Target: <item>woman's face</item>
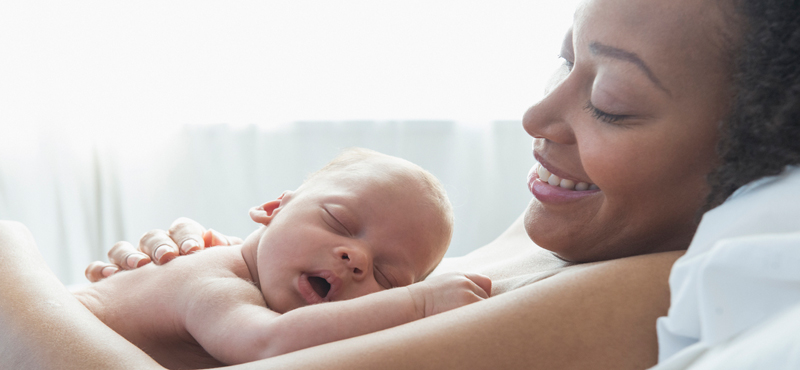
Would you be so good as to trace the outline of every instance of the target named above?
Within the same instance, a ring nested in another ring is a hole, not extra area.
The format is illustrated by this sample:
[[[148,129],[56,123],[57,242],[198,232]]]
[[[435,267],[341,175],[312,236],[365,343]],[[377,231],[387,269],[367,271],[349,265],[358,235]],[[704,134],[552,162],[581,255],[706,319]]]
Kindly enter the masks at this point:
[[[545,97],[526,112],[522,123],[533,139],[534,155],[548,171],[532,172],[528,184],[534,196],[525,215],[526,230],[533,241],[564,259],[578,262],[602,260],[652,252],[686,248],[695,230],[695,216],[708,191],[705,178],[715,164],[718,123],[729,109],[730,61],[726,59],[723,31],[727,26],[726,19],[716,0],[586,0],[576,11],[573,27],[566,36],[561,53],[564,63],[555,75]],[[595,184],[589,190],[570,190],[543,181],[549,172],[577,184],[583,182],[579,189]]]

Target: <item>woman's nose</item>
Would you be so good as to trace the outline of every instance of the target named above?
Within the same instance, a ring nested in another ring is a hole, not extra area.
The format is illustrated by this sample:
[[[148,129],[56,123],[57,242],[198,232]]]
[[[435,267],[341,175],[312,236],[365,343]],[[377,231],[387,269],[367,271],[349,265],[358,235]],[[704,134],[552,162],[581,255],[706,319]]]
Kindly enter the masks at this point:
[[[369,256],[362,249],[355,247],[338,247],[336,253],[338,257],[352,274],[355,281],[362,281],[366,277],[371,275],[371,262]]]
[[[568,75],[560,78],[556,77],[550,84],[543,98],[527,110],[523,118],[523,126],[527,133],[533,137],[561,144],[573,144],[575,140],[573,131],[570,123],[575,113],[575,108],[578,101],[574,98],[578,92],[574,87]]]

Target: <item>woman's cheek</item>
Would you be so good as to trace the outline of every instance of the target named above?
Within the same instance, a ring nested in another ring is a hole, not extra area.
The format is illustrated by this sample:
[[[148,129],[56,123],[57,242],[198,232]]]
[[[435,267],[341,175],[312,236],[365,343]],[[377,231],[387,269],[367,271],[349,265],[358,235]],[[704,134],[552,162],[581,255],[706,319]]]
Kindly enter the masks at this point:
[[[630,170],[623,155],[618,149],[614,147],[613,141],[607,140],[603,134],[594,131],[587,134],[593,138],[578,144],[581,160],[581,164],[590,181],[595,184],[603,191],[609,193],[614,193],[619,185],[620,179],[624,181],[627,176],[626,172]]]
[[[604,130],[598,130],[594,133],[594,138],[587,141],[581,151],[586,173],[599,188],[608,194],[616,194],[631,195],[647,193],[658,188],[660,184],[676,175],[671,167],[674,165],[672,157],[664,146],[669,146],[664,139],[641,134],[644,130],[636,132],[642,128],[636,127],[630,128],[608,127]],[[605,123],[595,123],[599,125],[609,125]]]

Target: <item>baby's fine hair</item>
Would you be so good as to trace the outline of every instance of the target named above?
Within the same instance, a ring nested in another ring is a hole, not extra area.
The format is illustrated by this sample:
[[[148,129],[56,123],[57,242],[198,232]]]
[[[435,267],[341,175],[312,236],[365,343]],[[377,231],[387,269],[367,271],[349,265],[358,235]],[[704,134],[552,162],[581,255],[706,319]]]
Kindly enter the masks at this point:
[[[452,237],[454,218],[453,207],[442,184],[436,177],[426,170],[419,166],[409,161],[397,157],[393,157],[404,161],[409,168],[414,171],[410,174],[416,179],[420,181],[428,191],[427,198],[435,208],[439,211],[448,235],[448,241]],[[371,158],[383,156],[386,157],[392,157],[387,155],[369,149],[353,147],[345,149],[336,157],[319,170],[309,175],[306,179],[304,183],[309,181],[321,175],[337,171],[345,171],[350,167],[357,165]]]

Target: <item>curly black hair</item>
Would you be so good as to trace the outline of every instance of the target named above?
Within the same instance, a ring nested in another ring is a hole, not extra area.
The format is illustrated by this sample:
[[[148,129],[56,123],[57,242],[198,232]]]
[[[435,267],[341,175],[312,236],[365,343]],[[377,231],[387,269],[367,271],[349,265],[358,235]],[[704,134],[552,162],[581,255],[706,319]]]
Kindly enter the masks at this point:
[[[720,127],[721,136],[718,148],[721,164],[709,175],[708,180],[711,190],[703,211],[708,210],[721,204],[738,188],[761,177],[779,174],[786,166],[800,164],[800,0],[735,0],[736,15],[741,19],[742,36],[735,54],[734,94],[731,111]]]

